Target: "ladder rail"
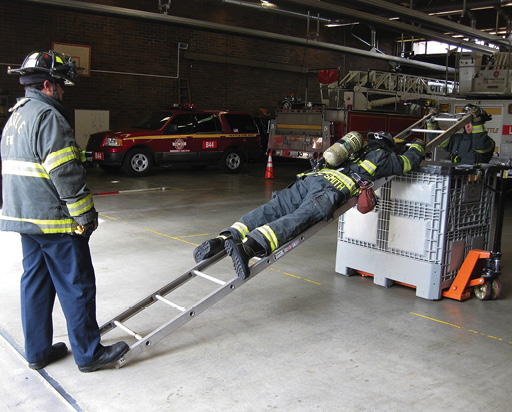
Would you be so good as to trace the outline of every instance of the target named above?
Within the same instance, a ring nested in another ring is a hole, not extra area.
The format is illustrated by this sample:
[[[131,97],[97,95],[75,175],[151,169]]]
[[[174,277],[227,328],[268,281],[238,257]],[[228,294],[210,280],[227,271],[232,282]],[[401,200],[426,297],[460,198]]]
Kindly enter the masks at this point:
[[[420,127],[425,125],[428,119],[429,120],[432,116],[432,114],[427,114],[422,118],[417,121],[393,137],[396,139],[404,139],[404,140],[411,134],[413,129],[416,129]]]
[[[115,323],[116,321],[121,323],[129,319],[144,310],[151,305],[159,300],[156,296],[158,295],[163,297],[184,284],[196,277],[194,271],[198,270],[199,271],[217,262],[225,257],[225,254],[220,253],[207,260],[200,262],[195,266],[177,278],[173,280],[161,288],[143,298],[105,323],[100,328],[100,336],[112,330],[118,326]]]
[[[125,365],[133,359],[149,349],[157,343],[169,335],[195,318],[216,303],[239,287],[240,285],[253,278],[252,274],[251,276],[243,280],[236,276],[230,281],[218,288],[193,306],[184,312],[179,314],[142,338],[130,346],[130,350],[117,362],[116,367],[120,368]],[[227,256],[225,252],[221,252],[225,256]]]

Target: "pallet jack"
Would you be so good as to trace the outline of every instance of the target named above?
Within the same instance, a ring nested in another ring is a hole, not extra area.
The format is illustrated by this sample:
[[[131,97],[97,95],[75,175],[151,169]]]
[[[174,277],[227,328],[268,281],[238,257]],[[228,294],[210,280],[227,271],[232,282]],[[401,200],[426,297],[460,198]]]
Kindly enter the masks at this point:
[[[499,277],[501,274],[501,243],[505,204],[505,197],[507,193],[505,182],[505,173],[512,168],[510,165],[486,165],[484,175],[484,181],[488,182],[488,174],[493,173],[497,174],[497,189],[487,184],[487,187],[496,193],[498,206],[494,230],[494,236],[492,252],[474,249],[469,251],[462,265],[448,290],[443,292],[441,296],[461,301],[470,297],[472,289],[476,298],[480,300],[498,299],[502,293],[502,285]]]
[[[252,258],[250,269],[250,277],[241,280],[237,275],[230,280],[224,281],[209,275],[205,271],[225,258],[227,254],[224,250],[212,257],[201,261],[169,283],[140,300],[105,323],[100,328],[100,334],[103,335],[117,328],[137,340],[126,354],[116,362],[116,367],[121,368],[176,330],[198,316],[214,304],[225,297],[264,270],[292,251],[333,221],[338,219],[345,212],[356,205],[358,199],[353,197],[338,209],[328,221],[320,221],[283,245],[273,252],[270,256],[262,258]],[[167,305],[179,313],[144,336],[126,326],[126,321],[158,302]],[[206,296],[189,307],[185,307],[171,300],[169,295],[188,282],[196,278],[207,280],[218,286]],[[431,142],[430,147],[435,141],[439,143],[447,137],[451,135],[473,119],[470,113]],[[433,114],[428,114],[398,135],[397,138],[405,139],[419,127],[424,126]],[[391,176],[374,181],[374,191],[395,177]],[[493,270],[494,276],[497,272]]]

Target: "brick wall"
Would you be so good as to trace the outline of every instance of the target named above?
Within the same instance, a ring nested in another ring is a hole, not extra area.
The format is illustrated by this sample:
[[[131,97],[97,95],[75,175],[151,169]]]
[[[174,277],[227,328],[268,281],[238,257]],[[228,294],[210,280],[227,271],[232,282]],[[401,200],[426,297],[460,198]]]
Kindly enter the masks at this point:
[[[199,108],[222,108],[247,111],[255,115],[259,108],[266,108],[273,114],[279,101],[291,93],[303,99],[305,92],[305,74],[297,72],[297,68],[342,67],[344,74],[349,70],[387,69],[387,64],[377,61],[340,53],[252,38],[239,37],[150,21],[63,10],[34,4],[5,1],[0,4],[0,25],[2,29],[2,56],[0,60],[0,89],[8,90],[11,103],[23,93],[17,78],[6,74],[7,64],[17,68],[31,50],[51,48],[53,42],[91,46],[91,77],[81,77],[77,87],[66,88],[65,105],[70,109],[110,110],[110,127],[115,128],[130,125],[151,111],[169,107],[178,101],[178,85],[175,79],[157,76],[177,76],[177,42],[189,43],[188,49],[182,52],[180,62],[180,76],[189,79],[193,103]],[[173,0],[169,15],[201,20],[306,38],[306,20],[263,11],[199,0]],[[354,47],[365,48],[342,29],[328,29],[321,27],[319,41]],[[89,1],[104,5],[157,12],[158,0],[135,1],[111,1]],[[311,76],[308,91],[308,100],[319,101],[318,84],[315,76]],[[380,48],[390,52],[392,44],[381,40]],[[310,43],[314,42],[316,24],[312,24]]]

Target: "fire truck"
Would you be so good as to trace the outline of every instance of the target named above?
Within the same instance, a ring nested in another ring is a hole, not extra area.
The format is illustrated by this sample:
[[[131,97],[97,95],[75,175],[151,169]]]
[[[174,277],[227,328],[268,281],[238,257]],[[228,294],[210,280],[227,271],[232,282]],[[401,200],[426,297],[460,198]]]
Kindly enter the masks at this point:
[[[301,105],[287,104],[277,110],[276,117],[271,123],[269,135],[268,150],[275,156],[309,159],[315,159],[321,156],[324,151],[349,131],[357,131],[367,138],[369,133],[385,130],[395,135],[417,121],[423,114],[423,107],[427,101],[445,96],[453,91],[455,86],[454,82],[397,73],[372,70],[367,72],[359,71],[351,71],[340,80],[340,69],[317,70],[320,89],[321,104],[313,105],[307,102],[307,87],[306,91],[306,102]]]

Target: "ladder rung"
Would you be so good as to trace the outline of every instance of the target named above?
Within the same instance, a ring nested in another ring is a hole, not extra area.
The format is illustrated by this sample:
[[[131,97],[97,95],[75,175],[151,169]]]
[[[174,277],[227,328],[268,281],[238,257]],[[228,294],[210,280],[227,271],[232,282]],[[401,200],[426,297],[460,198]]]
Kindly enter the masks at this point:
[[[170,306],[183,312],[186,311],[186,308],[176,304],[160,295],[155,295],[155,298],[160,301],[169,305]]]
[[[450,117],[435,117],[434,119],[435,121],[439,121],[454,122],[454,123],[460,121],[460,118]]]
[[[446,131],[447,130],[437,130],[419,129],[411,129],[411,132],[418,132],[431,133],[435,133],[440,134]]]
[[[193,270],[192,273],[195,275],[211,281],[221,285],[225,285],[227,283],[223,281],[208,275],[204,273],[197,270]]]
[[[117,321],[117,320],[113,322],[116,326],[124,331],[129,334],[129,335],[134,337],[139,340],[142,340],[143,338],[141,335],[135,332],[124,325],[119,321]]]

